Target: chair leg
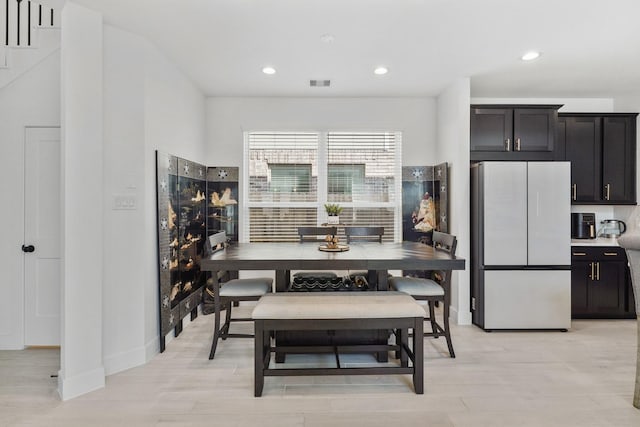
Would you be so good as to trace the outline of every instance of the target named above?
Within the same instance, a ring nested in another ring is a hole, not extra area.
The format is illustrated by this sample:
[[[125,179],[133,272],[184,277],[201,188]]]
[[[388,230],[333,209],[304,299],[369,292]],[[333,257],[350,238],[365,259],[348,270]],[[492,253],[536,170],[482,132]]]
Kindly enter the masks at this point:
[[[429,314],[429,318],[431,325],[433,335],[434,339],[439,337],[439,333],[436,321],[435,314],[435,302],[430,300],[429,302],[428,300]]]
[[[214,357],[219,337],[220,337],[220,310],[216,310],[214,314],[214,331],[213,335],[211,348],[209,358],[210,360],[214,359]]]
[[[444,332],[451,359],[452,358],[455,358],[455,355],[453,347],[452,342],[450,331],[449,318],[449,305],[446,301],[442,304],[444,305],[443,310],[443,314],[444,318],[443,320],[444,328]]]
[[[231,319],[231,315],[232,307],[233,306],[232,302],[229,302],[225,307],[226,312],[225,315],[225,323],[222,328],[221,335],[222,340],[226,340],[228,336]]]

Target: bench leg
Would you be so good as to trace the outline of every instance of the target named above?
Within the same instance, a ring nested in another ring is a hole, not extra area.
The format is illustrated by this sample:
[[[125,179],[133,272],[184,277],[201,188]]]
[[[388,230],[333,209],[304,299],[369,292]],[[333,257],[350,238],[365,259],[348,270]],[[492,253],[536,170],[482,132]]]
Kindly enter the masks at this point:
[[[264,330],[262,321],[257,320],[254,322],[255,326],[254,357],[254,396],[259,398],[262,394],[264,383],[264,375],[265,345],[264,338],[266,334]]]
[[[397,343],[400,347],[399,355],[401,367],[408,367],[408,355],[406,349],[408,345],[408,329],[402,328],[398,329]]]
[[[413,351],[414,355],[413,368],[413,380],[415,392],[417,394],[424,394],[424,362],[423,331],[423,324],[424,320],[420,318],[416,318],[415,321],[413,336]]]

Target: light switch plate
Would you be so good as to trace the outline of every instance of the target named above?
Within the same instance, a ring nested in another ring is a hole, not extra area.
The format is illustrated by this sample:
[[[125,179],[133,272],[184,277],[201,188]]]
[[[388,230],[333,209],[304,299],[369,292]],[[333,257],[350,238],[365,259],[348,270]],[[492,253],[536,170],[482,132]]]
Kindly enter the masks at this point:
[[[137,207],[137,201],[135,195],[125,195],[119,194],[117,195],[113,195],[113,210],[135,210]]]

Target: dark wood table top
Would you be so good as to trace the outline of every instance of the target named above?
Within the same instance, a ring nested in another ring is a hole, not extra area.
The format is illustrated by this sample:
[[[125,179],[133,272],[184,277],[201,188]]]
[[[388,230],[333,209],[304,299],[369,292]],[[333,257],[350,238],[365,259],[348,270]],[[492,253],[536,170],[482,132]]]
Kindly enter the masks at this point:
[[[461,270],[465,268],[465,260],[448,254],[418,242],[385,243],[365,242],[351,243],[347,252],[325,252],[318,249],[320,242],[307,242],[303,243],[234,243],[224,250],[201,260],[201,268],[208,271],[227,270],[313,270],[338,269],[389,270],[401,269],[408,270]]]

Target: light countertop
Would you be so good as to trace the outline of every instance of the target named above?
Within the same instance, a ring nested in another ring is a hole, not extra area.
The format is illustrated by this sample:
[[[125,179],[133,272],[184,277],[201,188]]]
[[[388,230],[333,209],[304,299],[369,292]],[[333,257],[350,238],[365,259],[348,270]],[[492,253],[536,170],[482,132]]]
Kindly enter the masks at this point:
[[[617,238],[611,238],[599,237],[594,239],[571,239],[571,245],[574,246],[619,246],[618,241],[617,243]]]

